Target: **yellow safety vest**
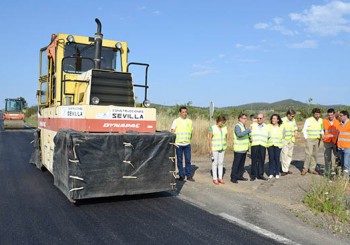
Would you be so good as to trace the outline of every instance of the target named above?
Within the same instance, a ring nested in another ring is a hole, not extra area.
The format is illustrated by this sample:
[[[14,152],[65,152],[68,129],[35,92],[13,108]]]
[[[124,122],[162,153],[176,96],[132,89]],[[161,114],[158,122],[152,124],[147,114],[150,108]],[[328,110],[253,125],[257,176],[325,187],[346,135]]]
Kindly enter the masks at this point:
[[[290,141],[294,143],[295,142],[295,138],[294,133],[297,129],[297,125],[295,120],[293,117],[292,121],[289,121],[287,117],[283,117],[282,119],[284,127],[285,127],[285,140],[286,140]]]
[[[309,123],[308,127],[306,130],[307,134],[307,138],[312,139],[320,139],[322,130],[323,130],[323,121],[320,117],[318,121],[313,117],[311,117],[307,119]]]
[[[251,146],[261,145],[262,146],[267,147],[268,133],[268,128],[266,124],[262,124],[264,125],[261,127],[257,123],[252,125],[252,130],[251,134],[252,140]]]
[[[192,120],[188,119],[185,119],[185,124],[183,124],[183,119],[179,117],[179,118],[176,119],[176,127],[175,131],[176,137],[175,143],[190,143],[190,142],[192,135]]]
[[[235,132],[235,130],[234,129],[233,136],[234,134],[233,150],[236,152],[244,152],[248,150],[249,146],[249,136],[247,133],[246,135],[242,137],[238,137]],[[237,123],[234,128],[237,126],[239,126],[240,127],[242,132],[245,131],[245,130],[244,126],[239,123]]]
[[[275,146],[281,148],[283,147],[284,132],[285,128],[284,128],[283,124],[277,127],[275,127],[271,124],[268,125],[270,138],[268,140],[268,147],[271,146]]]
[[[220,131],[220,128],[216,125],[211,126],[213,134],[212,141],[212,151],[219,151],[226,150],[227,146],[227,140],[226,142],[227,136],[227,127],[225,126],[222,127]]]

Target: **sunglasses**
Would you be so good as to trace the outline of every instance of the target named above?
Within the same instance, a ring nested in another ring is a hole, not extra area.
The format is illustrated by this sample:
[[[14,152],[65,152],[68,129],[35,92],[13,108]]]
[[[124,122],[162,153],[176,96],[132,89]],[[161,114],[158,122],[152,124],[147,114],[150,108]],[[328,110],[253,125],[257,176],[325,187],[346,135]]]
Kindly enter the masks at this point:
[[[259,120],[264,119],[262,118],[256,118]]]

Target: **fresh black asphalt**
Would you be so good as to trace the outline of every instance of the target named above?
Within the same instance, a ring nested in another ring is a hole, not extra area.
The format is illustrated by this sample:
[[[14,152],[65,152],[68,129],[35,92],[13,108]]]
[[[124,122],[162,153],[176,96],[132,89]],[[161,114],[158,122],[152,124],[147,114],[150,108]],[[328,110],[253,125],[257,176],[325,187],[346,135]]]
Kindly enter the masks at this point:
[[[95,199],[82,201],[78,204],[72,204],[53,184],[53,176],[47,171],[41,171],[29,162],[33,147],[31,143],[33,139],[33,132],[31,128],[26,130],[8,130],[0,132],[0,244],[277,244],[277,243],[242,228],[221,218],[189,204],[177,198],[175,192],[166,192],[147,195],[142,195]]]

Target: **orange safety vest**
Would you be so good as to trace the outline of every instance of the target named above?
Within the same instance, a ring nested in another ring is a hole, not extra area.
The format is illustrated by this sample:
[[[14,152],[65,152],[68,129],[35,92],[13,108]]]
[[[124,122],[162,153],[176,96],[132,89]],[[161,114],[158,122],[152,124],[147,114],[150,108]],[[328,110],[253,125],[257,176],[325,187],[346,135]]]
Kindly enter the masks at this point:
[[[345,125],[342,125],[342,124],[338,127],[339,133],[338,140],[338,144],[337,144],[339,148],[350,148],[350,121],[349,119]]]
[[[340,125],[340,123],[337,119],[333,119],[333,124],[332,126],[330,122],[327,117],[326,119],[323,119],[324,131],[324,142],[328,143],[332,142],[335,144],[336,144],[338,135],[338,129]]]

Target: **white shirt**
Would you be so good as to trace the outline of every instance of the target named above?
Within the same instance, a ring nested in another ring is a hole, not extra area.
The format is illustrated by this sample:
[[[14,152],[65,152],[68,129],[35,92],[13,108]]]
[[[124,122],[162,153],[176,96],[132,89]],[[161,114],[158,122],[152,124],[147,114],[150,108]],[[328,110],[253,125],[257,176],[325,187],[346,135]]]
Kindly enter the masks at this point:
[[[305,140],[306,139],[308,138],[307,131],[307,130],[310,124],[309,119],[311,118],[307,118],[304,124],[304,126],[302,132],[304,136]],[[322,123],[322,119],[320,117],[318,121],[316,122],[321,123]],[[321,135],[323,135],[324,134],[324,130],[321,130]],[[315,117],[314,119],[316,120]]]
[[[178,118],[174,119],[173,123],[172,124],[171,129],[175,134],[176,127],[176,123],[177,119]],[[191,143],[176,143],[176,145],[183,146],[189,145]],[[182,119],[181,121],[183,125],[186,125],[186,121],[187,119],[188,118],[184,119],[180,117],[178,117]],[[193,128],[192,126],[192,130],[193,132]]]

